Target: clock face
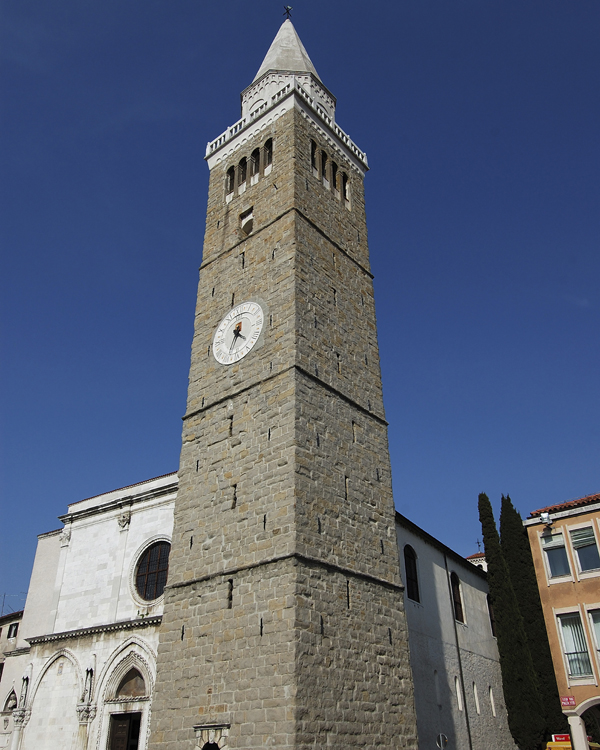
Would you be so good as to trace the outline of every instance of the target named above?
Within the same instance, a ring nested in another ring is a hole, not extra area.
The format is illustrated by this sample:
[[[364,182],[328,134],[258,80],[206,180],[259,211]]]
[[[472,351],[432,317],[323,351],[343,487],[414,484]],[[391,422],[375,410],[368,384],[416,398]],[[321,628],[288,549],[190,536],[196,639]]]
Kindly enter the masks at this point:
[[[228,365],[237,362],[245,356],[255,345],[260,335],[263,325],[263,312],[261,306],[256,302],[244,302],[233,308],[221,321],[214,335],[213,342],[213,354],[218,363]]]

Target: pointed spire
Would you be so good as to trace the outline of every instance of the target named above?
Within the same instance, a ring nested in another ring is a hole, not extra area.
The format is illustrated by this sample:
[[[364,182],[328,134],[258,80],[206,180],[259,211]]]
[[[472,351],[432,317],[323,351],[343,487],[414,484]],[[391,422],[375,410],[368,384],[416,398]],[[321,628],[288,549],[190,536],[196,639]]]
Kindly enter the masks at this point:
[[[270,47],[255,77],[253,83],[269,70],[296,72],[311,72],[320,82],[320,78],[305,49],[289,17],[284,21]]]

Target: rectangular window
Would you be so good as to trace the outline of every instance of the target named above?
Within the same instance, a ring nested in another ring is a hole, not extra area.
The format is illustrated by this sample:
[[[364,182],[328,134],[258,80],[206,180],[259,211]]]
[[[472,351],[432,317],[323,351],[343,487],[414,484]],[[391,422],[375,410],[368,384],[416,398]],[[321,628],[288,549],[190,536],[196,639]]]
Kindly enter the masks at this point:
[[[12,623],[9,627],[8,631],[7,638],[15,638],[17,635],[19,624],[17,623]]]
[[[567,660],[569,675],[572,677],[585,677],[593,675],[584,633],[579,613],[573,613],[559,616],[564,647],[564,652]]]
[[[570,569],[563,536],[562,532],[550,533],[542,535],[542,543],[547,560],[551,578],[570,575]]]
[[[600,569],[600,557],[598,551],[595,535],[592,526],[580,529],[575,529],[570,532],[573,546],[576,552],[581,572]]]

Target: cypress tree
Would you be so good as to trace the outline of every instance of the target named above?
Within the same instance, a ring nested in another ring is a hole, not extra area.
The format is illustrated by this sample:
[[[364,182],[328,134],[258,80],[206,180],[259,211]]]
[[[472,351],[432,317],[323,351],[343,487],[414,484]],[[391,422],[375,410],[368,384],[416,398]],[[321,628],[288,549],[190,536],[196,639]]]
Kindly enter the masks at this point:
[[[488,581],[491,600],[495,615],[497,638],[504,693],[510,731],[520,750],[537,750],[541,747],[545,721],[532,659],[522,618],[511,582],[507,565],[503,555],[490,501],[483,492],[479,497],[479,515],[482,528],[486,560],[488,565]]]
[[[562,712],[551,654],[528,536],[519,513],[514,507],[509,496],[502,496],[502,503],[500,519],[500,529],[501,549],[507,565],[512,585],[524,623],[529,649],[533,659],[538,680],[538,687],[544,711],[547,739],[552,733],[569,732],[569,727],[565,716]]]

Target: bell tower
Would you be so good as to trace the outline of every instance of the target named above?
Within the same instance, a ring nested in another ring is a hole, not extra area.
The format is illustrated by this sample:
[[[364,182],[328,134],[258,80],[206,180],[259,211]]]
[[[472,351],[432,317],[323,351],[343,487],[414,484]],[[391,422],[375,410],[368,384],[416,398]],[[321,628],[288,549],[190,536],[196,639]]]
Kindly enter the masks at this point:
[[[249,748],[417,748],[416,729],[381,382],[363,192],[366,156],[335,122],[335,98],[322,83],[290,20],[284,21],[252,84],[242,93],[242,118],[206,147],[210,178],[204,250],[200,273],[171,556],[152,713],[150,750]]]

